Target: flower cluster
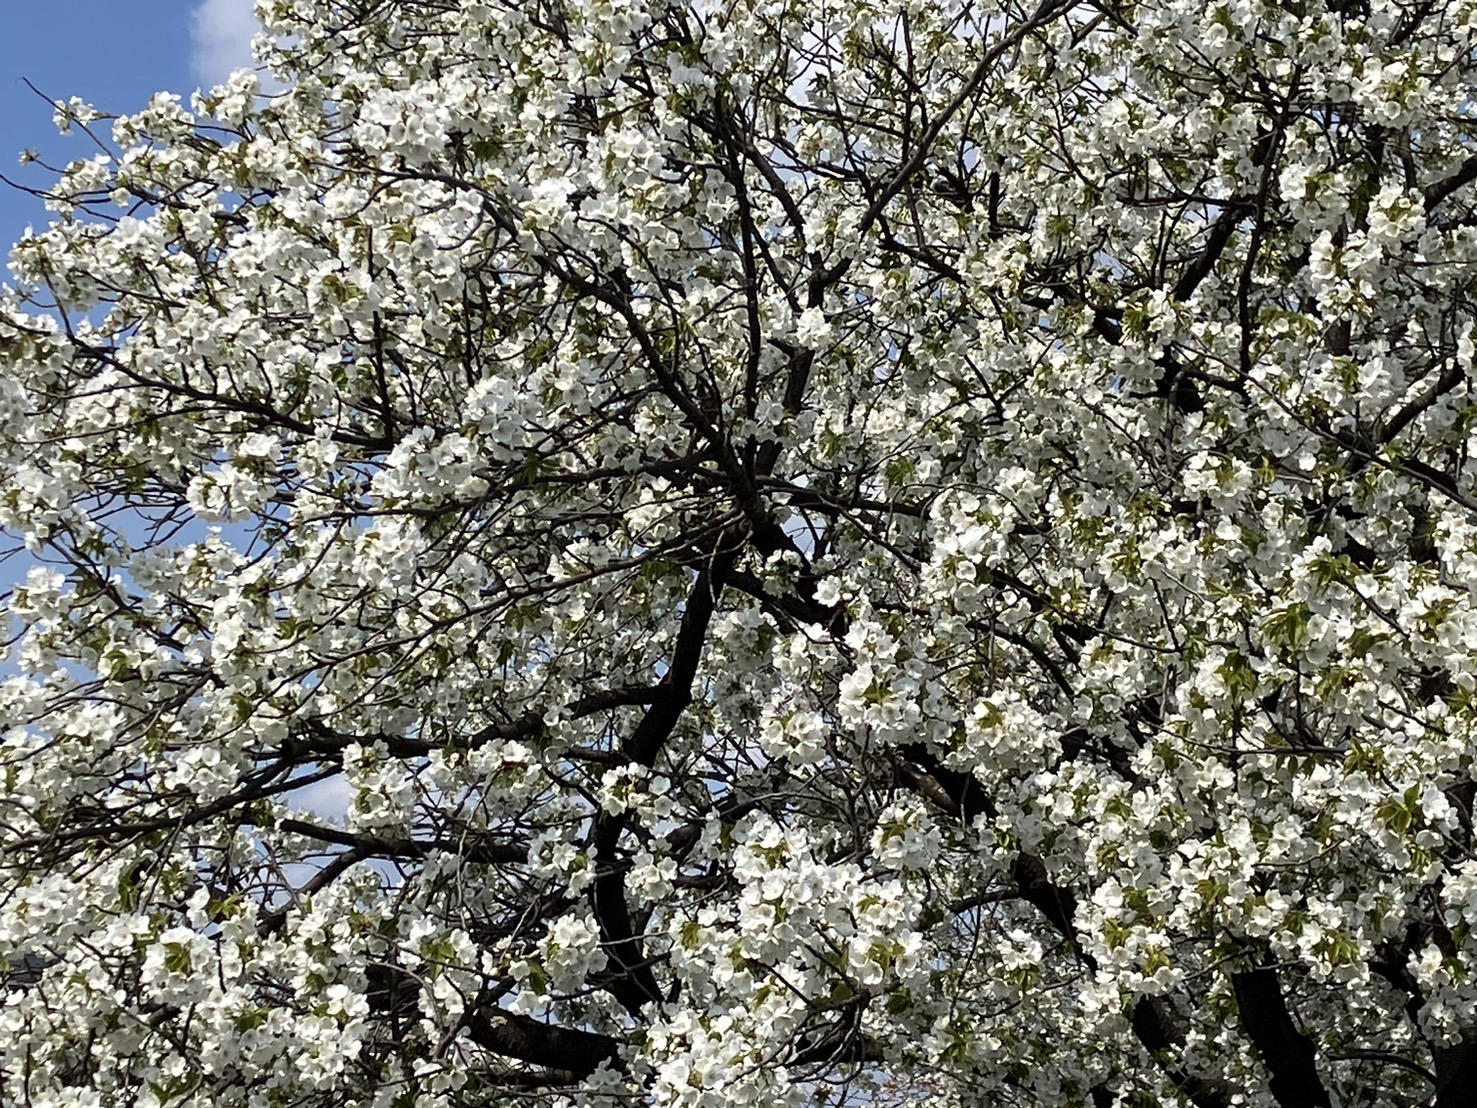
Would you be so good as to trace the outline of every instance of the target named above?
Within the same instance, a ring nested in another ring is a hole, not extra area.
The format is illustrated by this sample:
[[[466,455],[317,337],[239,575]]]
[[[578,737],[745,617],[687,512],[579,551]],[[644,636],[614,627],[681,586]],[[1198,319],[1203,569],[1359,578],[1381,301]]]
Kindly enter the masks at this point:
[[[259,0],[261,71],[114,118],[76,99],[55,103],[56,126],[88,141],[50,190],[51,224],[16,243],[0,302],[0,524],[12,554],[0,699],[0,1104],[170,1108],[480,1108],[518,1097],[544,1105],[766,1106],[858,1102],[1200,1107],[1446,1103],[1477,1080],[1477,431],[1473,386],[1477,290],[1477,8],[1468,0],[1143,0],[1137,3],[515,0]]]

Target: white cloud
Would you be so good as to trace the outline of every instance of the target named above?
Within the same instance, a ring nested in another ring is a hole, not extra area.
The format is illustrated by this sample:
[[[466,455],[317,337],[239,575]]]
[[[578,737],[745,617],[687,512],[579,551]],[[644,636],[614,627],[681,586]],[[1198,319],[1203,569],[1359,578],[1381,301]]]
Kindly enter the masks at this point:
[[[336,776],[289,792],[286,798],[293,807],[307,810],[324,819],[331,821],[344,819],[355,796],[355,788],[342,776]]]
[[[196,78],[207,88],[223,82],[236,68],[255,68],[250,41],[261,28],[254,15],[254,0],[201,0],[191,17],[192,54],[191,63]]]

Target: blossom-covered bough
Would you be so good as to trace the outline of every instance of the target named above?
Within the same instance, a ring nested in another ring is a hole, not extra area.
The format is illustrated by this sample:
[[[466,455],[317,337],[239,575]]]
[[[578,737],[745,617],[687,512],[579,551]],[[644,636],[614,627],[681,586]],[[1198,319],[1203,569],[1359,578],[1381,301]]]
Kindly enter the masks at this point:
[[[54,224],[17,245],[0,318],[0,524],[13,541],[0,772],[0,1103],[24,1106],[762,1105],[923,1101],[944,1105],[1459,1106],[1477,1085],[1477,462],[1471,457],[1477,265],[1477,5],[1468,0],[1047,0],[1042,6],[817,0],[265,0],[261,46],[283,93],[243,72],[191,105],[165,95],[128,118],[62,101],[57,118],[90,143],[53,190]]]

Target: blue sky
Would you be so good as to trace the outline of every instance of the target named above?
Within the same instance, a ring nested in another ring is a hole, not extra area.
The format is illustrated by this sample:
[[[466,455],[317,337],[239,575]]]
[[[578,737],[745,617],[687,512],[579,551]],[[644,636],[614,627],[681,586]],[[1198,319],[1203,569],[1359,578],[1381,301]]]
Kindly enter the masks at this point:
[[[34,149],[53,165],[92,153],[83,138],[64,139],[55,132],[49,105],[25,86],[27,78],[51,99],[83,98],[105,111],[122,114],[140,109],[154,92],[166,89],[186,96],[198,86],[215,84],[237,65],[250,63],[251,0],[132,0],[121,6],[114,0],[9,0],[0,16],[0,174],[30,187],[45,188],[53,176],[37,167],[18,164],[22,149]],[[0,184],[0,253],[4,255],[29,224],[44,225],[48,215],[39,201]]]

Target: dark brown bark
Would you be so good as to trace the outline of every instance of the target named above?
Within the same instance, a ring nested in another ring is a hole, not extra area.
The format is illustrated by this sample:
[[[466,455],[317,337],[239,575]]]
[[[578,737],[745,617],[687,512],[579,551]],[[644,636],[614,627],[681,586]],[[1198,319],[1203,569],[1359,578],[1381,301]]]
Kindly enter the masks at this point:
[[[639,1018],[645,1004],[661,1001],[661,991],[646,955],[641,935],[633,928],[626,899],[625,879],[629,866],[618,851],[620,837],[627,825],[627,815],[602,813],[596,819],[593,841],[597,869],[592,886],[592,901],[603,947],[612,965],[602,984],[632,1016]],[[699,573],[686,602],[667,671],[659,685],[664,694],[653,702],[623,746],[628,756],[639,765],[652,766],[691,700],[691,688],[699,666],[709,626],[723,588],[725,576],[739,554],[737,545],[714,550],[709,565]]]
[[[1243,1029],[1258,1051],[1270,1075],[1269,1089],[1282,1108],[1330,1108],[1330,1100],[1317,1071],[1314,1042],[1296,1026],[1288,1009],[1277,972],[1266,967],[1232,974],[1232,982]]]
[[[572,1074],[578,1078],[586,1077],[604,1062],[616,1059],[619,1046],[617,1039],[601,1034],[543,1023],[527,1016],[495,1009],[491,1011],[480,1011],[468,1018],[467,1025],[472,1040],[483,1047],[505,1057]]]

